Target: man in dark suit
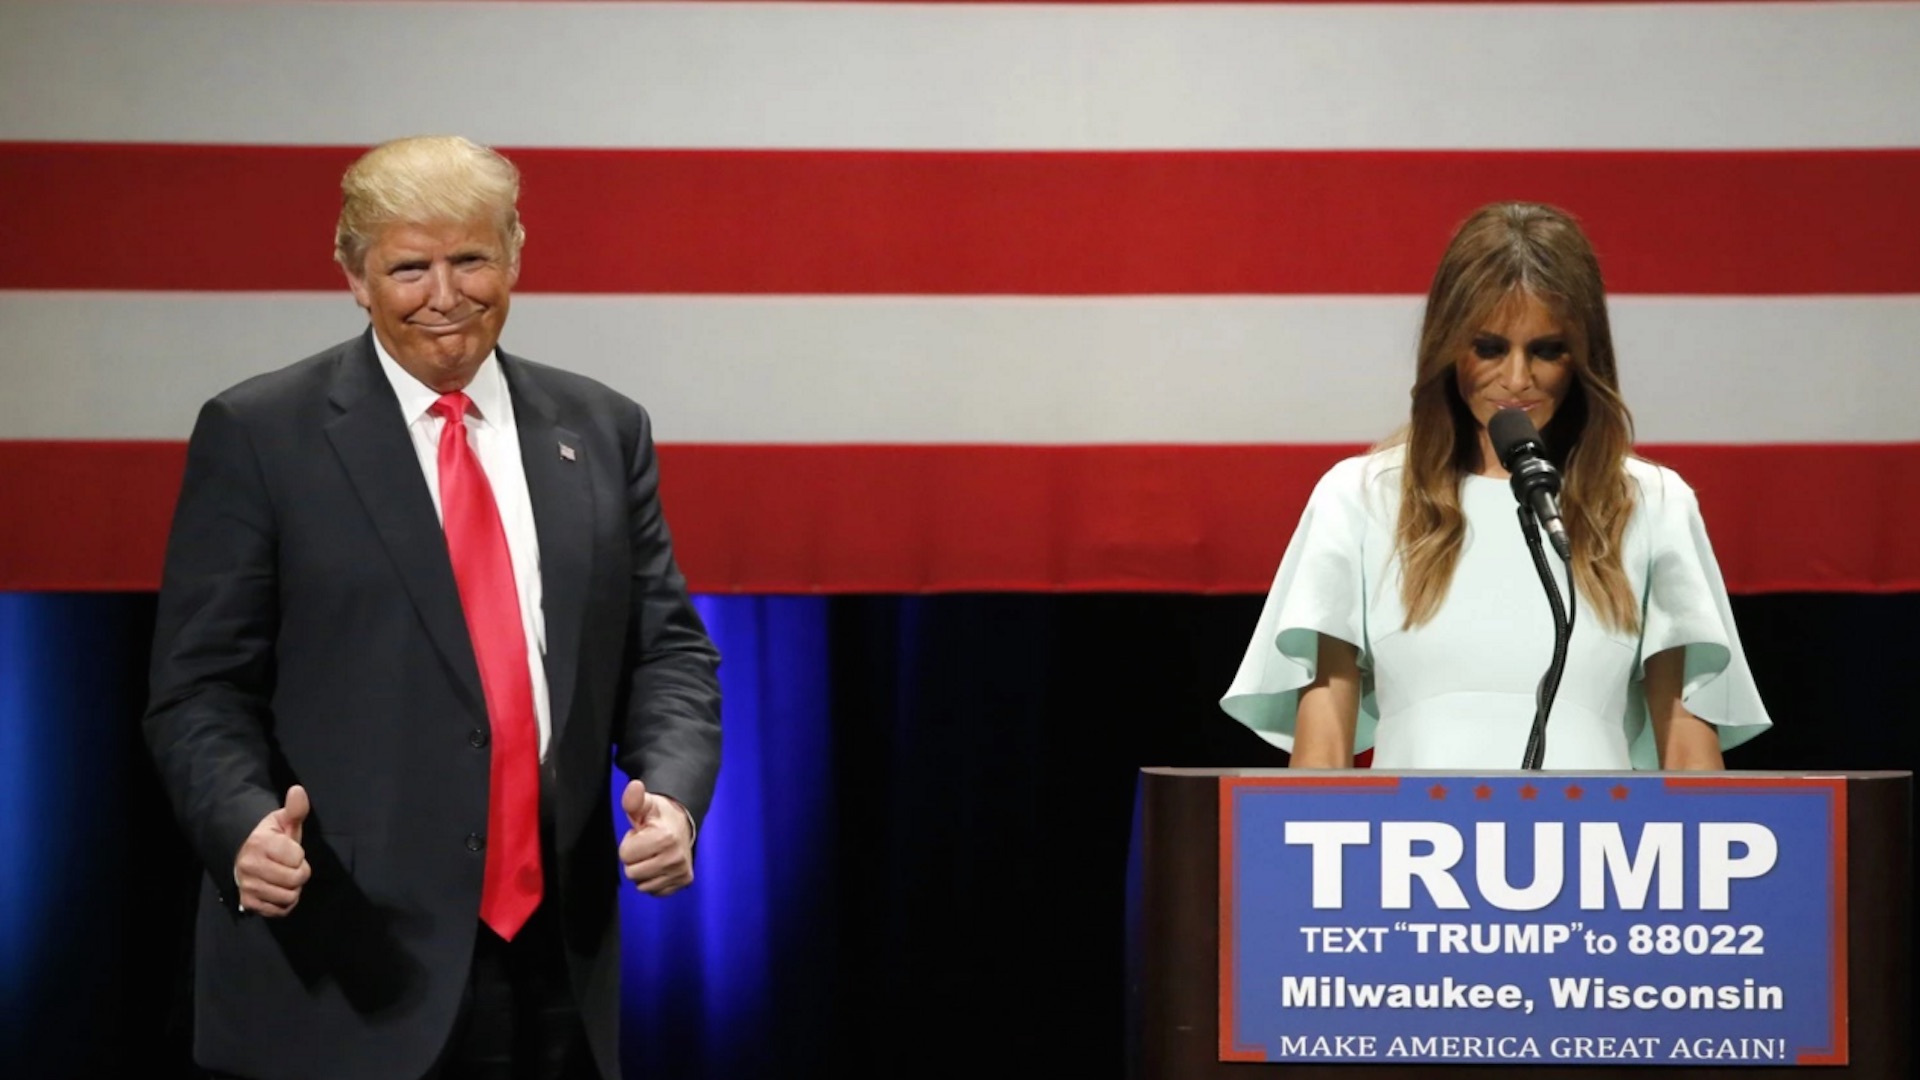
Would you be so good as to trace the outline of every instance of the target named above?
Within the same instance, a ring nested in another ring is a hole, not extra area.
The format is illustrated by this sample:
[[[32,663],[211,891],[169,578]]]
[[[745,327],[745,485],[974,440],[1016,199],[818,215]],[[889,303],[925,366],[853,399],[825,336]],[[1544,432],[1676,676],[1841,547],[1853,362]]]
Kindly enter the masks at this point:
[[[428,137],[377,146],[347,171],[335,252],[371,325],[366,334],[219,394],[199,414],[167,553],[144,730],[189,842],[208,870],[196,927],[195,1058],[217,1074],[246,1077],[489,1078],[618,1076],[618,873],[647,893],[668,894],[692,881],[692,840],[711,798],[719,763],[717,655],[687,595],[661,511],[648,414],[606,386],[497,351],[521,252],[517,170],[500,155],[463,139]],[[621,799],[628,827],[617,847],[608,791],[611,761],[633,778]]]

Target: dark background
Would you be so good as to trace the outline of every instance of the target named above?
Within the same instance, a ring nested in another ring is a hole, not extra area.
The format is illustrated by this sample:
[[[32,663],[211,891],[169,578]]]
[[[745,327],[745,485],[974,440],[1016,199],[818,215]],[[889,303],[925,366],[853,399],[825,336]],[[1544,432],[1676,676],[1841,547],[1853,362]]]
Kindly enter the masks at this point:
[[[1067,1076],[1121,1076],[1125,876],[1136,769],[1145,765],[1276,766],[1285,758],[1217,711],[1261,604],[1259,596],[1019,595],[833,598],[818,602],[827,674],[822,759],[795,764],[819,775],[789,778],[826,835],[815,856],[776,879],[783,909],[765,953],[765,1002],[717,1029],[697,988],[626,1021],[630,1075],[657,1077],[969,1077],[1031,1069]],[[14,709],[33,729],[0,732],[0,755],[32,747],[30,780],[0,791],[0,850],[55,880],[21,881],[21,867],[0,865],[0,914],[32,887],[59,891],[33,938],[4,957],[0,1069],[7,1077],[187,1076],[189,919],[199,875],[175,827],[137,733],[153,597],[130,594],[41,597],[34,622],[0,629],[42,690]],[[1801,594],[1735,597],[1735,616],[1776,728],[1729,755],[1729,767],[1751,769],[1914,769],[1920,683],[1920,595]],[[757,723],[801,723],[773,708]]]

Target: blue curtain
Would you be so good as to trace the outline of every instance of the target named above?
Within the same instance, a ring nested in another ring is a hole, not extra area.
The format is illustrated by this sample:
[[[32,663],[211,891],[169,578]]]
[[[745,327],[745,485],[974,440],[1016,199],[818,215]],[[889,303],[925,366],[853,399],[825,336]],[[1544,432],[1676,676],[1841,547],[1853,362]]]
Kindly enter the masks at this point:
[[[107,1003],[120,998],[126,981],[142,977],[139,963],[126,963],[128,937],[153,930],[170,906],[154,897],[166,887],[142,869],[151,815],[166,812],[132,796],[126,768],[138,715],[139,671],[152,621],[140,624],[141,605],[124,597],[0,594],[0,1059],[20,1075],[60,1075],[47,1063],[98,1060],[114,1031]]]
[[[623,895],[623,1053],[627,1073],[636,1076],[750,1076],[782,1054],[771,1036],[796,1009],[783,995],[786,985],[819,974],[809,940],[814,916],[830,909],[832,820],[827,601],[822,597],[696,597],[696,604],[722,654],[723,762],[716,797],[698,839],[695,887],[662,899],[627,889]],[[617,800],[627,778],[615,775],[612,796]],[[617,830],[625,832],[625,819],[616,809]]]
[[[15,1017],[24,1015],[36,962],[36,926],[49,907],[51,889],[45,879],[46,855],[34,822],[40,782],[32,763],[39,755],[36,726],[29,719],[44,710],[41,703],[48,695],[43,681],[35,675],[46,665],[35,646],[47,604],[38,597],[0,594],[0,1015]]]

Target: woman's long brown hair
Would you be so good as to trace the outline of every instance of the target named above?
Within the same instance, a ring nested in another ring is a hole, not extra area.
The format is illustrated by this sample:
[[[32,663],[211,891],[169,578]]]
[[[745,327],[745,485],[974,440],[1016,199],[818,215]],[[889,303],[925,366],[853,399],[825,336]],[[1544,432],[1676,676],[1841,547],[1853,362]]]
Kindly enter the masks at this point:
[[[1396,544],[1403,570],[1402,597],[1408,629],[1431,620],[1447,594],[1466,536],[1459,492],[1464,477],[1480,468],[1479,426],[1459,393],[1455,367],[1477,331],[1510,297],[1525,293],[1542,301],[1567,331],[1575,379],[1566,398],[1542,433],[1549,454],[1563,474],[1562,511],[1572,548],[1572,576],[1578,590],[1603,624],[1617,631],[1638,632],[1638,604],[1622,566],[1622,540],[1635,500],[1624,462],[1633,444],[1631,417],[1619,391],[1601,273],[1591,245],[1570,214],[1546,205],[1506,201],[1480,208],[1458,229],[1440,261],[1430,288],[1420,339],[1409,426],[1394,439],[1407,445]]]

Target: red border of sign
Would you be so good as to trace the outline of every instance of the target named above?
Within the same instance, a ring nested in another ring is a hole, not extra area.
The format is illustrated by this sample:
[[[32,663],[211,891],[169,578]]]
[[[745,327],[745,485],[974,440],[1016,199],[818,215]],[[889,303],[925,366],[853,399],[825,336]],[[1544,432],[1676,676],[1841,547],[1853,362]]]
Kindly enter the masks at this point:
[[[1832,1047],[1800,1050],[1795,1057],[1798,1065],[1848,1065],[1850,1052],[1847,938],[1847,782],[1845,777],[1761,777],[1726,775],[1665,776],[1665,787],[1675,791],[1777,791],[1792,789],[1826,794],[1829,804],[1831,863],[1830,991]],[[1233,947],[1234,793],[1241,788],[1340,788],[1352,790],[1398,790],[1404,777],[1392,775],[1370,776],[1303,775],[1267,777],[1221,777],[1219,781],[1219,883],[1218,1040],[1219,1060],[1230,1062],[1266,1062],[1265,1047],[1233,1045]],[[1580,774],[1565,774],[1556,778],[1577,779]]]

